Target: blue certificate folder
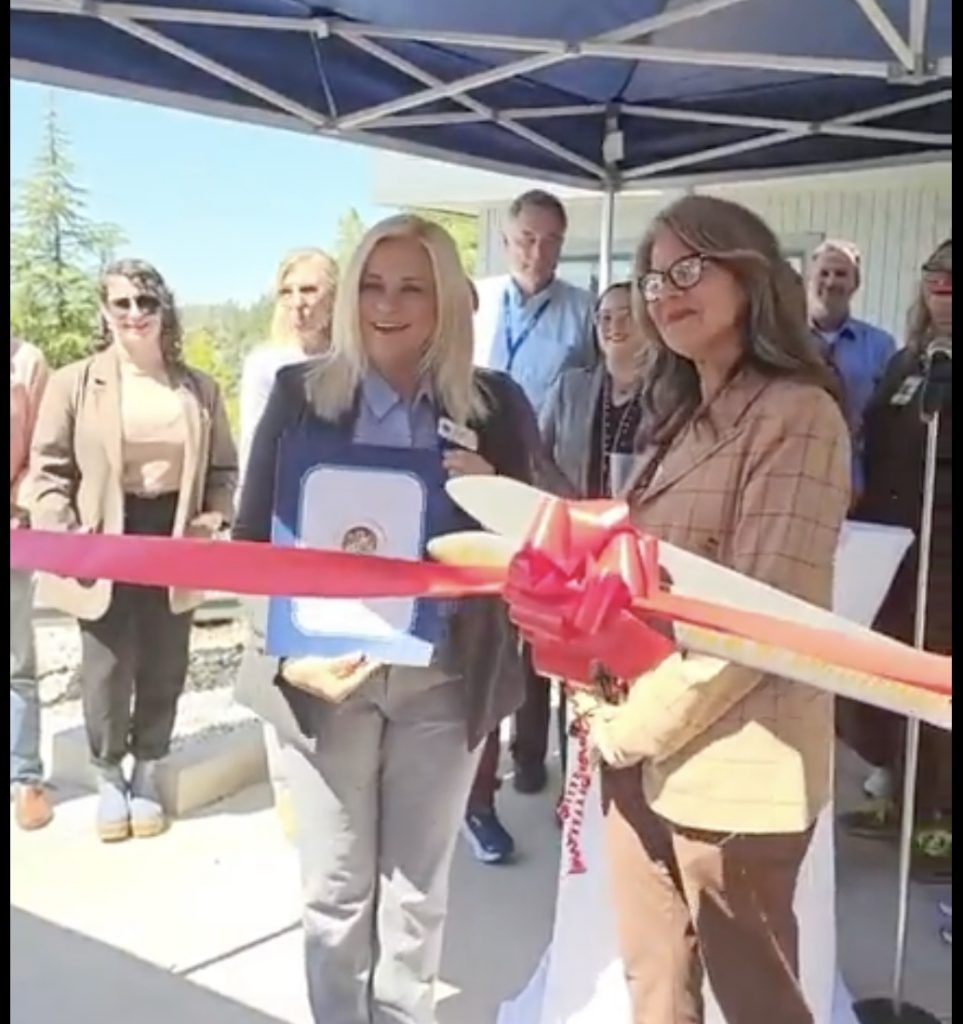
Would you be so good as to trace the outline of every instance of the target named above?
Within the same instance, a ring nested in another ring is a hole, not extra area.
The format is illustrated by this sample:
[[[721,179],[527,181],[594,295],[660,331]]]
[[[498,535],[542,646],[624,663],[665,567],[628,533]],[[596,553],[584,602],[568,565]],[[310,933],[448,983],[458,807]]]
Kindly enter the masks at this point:
[[[420,561],[430,538],[471,526],[443,488],[447,478],[439,451],[354,444],[304,427],[283,437],[280,443],[272,531],[273,544],[373,554]],[[266,650],[271,655],[336,657],[360,651],[385,664],[428,666],[443,625],[438,601],[411,598],[339,599],[274,597],[269,606]]]

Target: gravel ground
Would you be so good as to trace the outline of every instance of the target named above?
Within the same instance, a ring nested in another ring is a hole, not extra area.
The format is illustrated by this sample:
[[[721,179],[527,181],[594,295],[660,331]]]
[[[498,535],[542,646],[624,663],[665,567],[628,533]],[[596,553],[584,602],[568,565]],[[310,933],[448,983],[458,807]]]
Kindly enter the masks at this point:
[[[240,663],[245,636],[244,626],[236,621],[196,625],[192,631],[189,670],[186,689],[179,703],[174,742],[175,747],[200,736],[232,729],[254,717],[250,712],[233,702],[232,685]],[[79,724],[83,721],[77,675],[80,659],[80,635],[75,623],[66,621],[36,626],[40,697],[44,715],[53,731]]]

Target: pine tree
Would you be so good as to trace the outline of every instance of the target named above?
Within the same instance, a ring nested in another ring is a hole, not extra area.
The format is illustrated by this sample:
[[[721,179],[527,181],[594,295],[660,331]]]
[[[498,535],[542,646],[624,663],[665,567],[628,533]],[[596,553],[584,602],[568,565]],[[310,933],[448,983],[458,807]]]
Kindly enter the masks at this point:
[[[86,192],[74,180],[75,169],[69,157],[69,141],[59,124],[52,100],[45,123],[44,141],[30,177],[18,185],[11,236],[11,329],[43,350],[53,367],[62,365],[88,353],[95,326],[98,304],[96,279],[124,239],[116,225],[94,222],[86,215]]]
[[[478,217],[473,214],[421,208],[411,208],[406,211],[438,224],[450,234],[456,244],[465,272],[470,276],[474,275],[477,266],[479,231]]]
[[[355,208],[351,207],[339,219],[336,230],[335,255],[342,270],[346,267],[367,229],[358,212]]]

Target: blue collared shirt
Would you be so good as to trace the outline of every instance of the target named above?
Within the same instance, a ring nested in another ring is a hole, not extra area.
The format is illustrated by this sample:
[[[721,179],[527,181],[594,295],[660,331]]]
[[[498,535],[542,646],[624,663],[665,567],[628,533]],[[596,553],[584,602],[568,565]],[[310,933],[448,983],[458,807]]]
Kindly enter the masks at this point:
[[[847,410],[853,435],[853,487],[855,493],[861,493],[864,485],[864,464],[863,422],[867,406],[872,398],[890,360],[896,351],[896,342],[889,333],[875,326],[855,318],[850,318],[835,332],[827,332],[815,328],[828,345],[830,356],[844,384]]]
[[[540,411],[553,384],[563,370],[577,366],[593,367],[598,359],[592,327],[593,298],[588,291],[556,278],[540,293],[526,298],[514,282],[510,280],[501,298],[490,358],[491,368],[507,372],[522,388],[536,412]],[[509,341],[515,342],[524,337],[514,356],[510,356]]]
[[[360,399],[353,437],[355,443],[407,448],[438,449],[437,418],[432,391],[427,379],[423,380],[411,401],[406,403],[376,371],[368,370],[362,381]]]

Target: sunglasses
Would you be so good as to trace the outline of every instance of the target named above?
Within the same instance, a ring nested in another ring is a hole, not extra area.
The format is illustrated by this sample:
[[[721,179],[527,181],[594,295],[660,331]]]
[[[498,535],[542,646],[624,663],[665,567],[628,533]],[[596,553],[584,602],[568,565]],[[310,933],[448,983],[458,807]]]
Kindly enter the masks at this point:
[[[936,264],[924,264],[922,268],[922,273],[925,278],[935,278],[952,277],[952,268]]]
[[[155,315],[162,305],[158,298],[148,295],[139,295],[132,298],[125,297],[109,300],[109,306],[117,313],[128,313],[135,307],[138,312],[148,315]]]
[[[712,261],[709,257],[701,253],[680,258],[664,271],[650,271],[637,279],[637,286],[645,302],[652,303],[659,301],[664,297],[667,280],[676,290],[685,291],[697,286],[702,279],[706,264]]]

